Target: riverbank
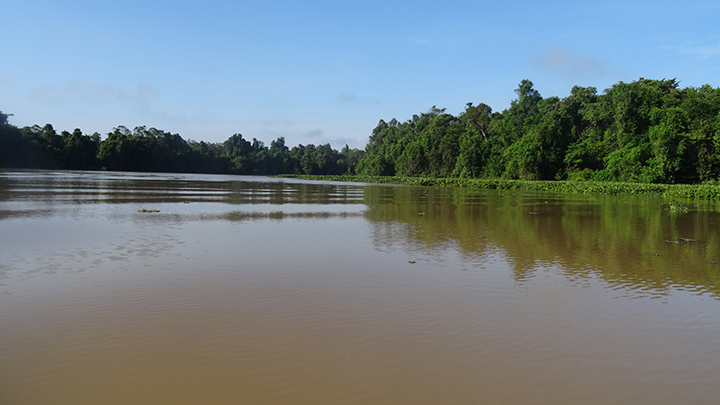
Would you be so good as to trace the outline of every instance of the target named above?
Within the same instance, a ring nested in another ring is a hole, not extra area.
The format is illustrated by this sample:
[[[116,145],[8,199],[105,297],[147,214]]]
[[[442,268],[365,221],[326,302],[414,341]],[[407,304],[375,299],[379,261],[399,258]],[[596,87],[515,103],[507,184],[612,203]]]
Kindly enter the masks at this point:
[[[685,184],[659,184],[616,182],[575,181],[533,181],[521,180],[487,179],[438,178],[418,177],[334,175],[281,175],[276,177],[314,180],[388,184],[473,188],[482,189],[494,189],[523,190],[586,194],[616,195],[620,194],[639,195],[652,195],[673,198],[716,200],[720,199],[720,186],[716,185],[702,184],[693,185]]]

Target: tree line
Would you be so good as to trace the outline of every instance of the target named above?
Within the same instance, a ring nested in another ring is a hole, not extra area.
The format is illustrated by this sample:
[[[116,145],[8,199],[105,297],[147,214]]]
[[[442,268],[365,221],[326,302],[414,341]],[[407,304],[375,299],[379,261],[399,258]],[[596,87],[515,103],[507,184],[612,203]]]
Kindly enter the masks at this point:
[[[495,112],[486,104],[467,104],[463,112],[455,116],[435,107],[404,122],[380,120],[370,136],[365,155],[356,168],[359,174],[436,177],[497,178],[535,180],[586,180],[655,183],[686,183],[717,182],[720,171],[720,89],[709,86],[681,88],[676,80],[650,80],[642,78],[630,83],[619,82],[599,95],[596,88],[575,86],[568,97],[561,99],[557,97],[543,98],[529,80],[523,80],[515,91],[519,97],[502,113]]]
[[[19,128],[10,124],[7,119],[12,115],[0,113],[0,167],[13,168],[163,172],[173,172],[264,175],[273,174],[311,174],[315,175],[354,174],[355,168],[365,152],[346,146],[338,152],[328,144],[316,146],[312,144],[287,147],[283,136],[273,141],[269,147],[257,139],[248,142],[241,134],[235,134],[222,143],[209,143],[202,141],[185,140],[179,135],[154,128],[136,127],[132,131],[123,126],[116,127],[101,140],[100,134],[85,135],[79,128],[72,132],[62,131],[59,135],[50,123],[42,127],[36,125]]]
[[[180,135],[142,126],[131,131],[123,126],[115,128],[101,140],[100,134],[85,135],[79,129],[58,134],[51,125],[18,128],[8,123],[9,114],[0,114],[0,167],[32,168],[249,174],[360,174],[364,175],[518,179],[533,180],[587,180],[656,183],[686,183],[717,182],[720,175],[720,89],[709,86],[680,88],[677,79],[652,80],[642,78],[630,83],[619,82],[599,95],[595,87],[573,87],[569,96],[543,98],[530,80],[523,80],[515,91],[518,96],[503,112],[493,112],[489,105],[467,103],[463,112],[455,116],[436,106],[404,122],[380,120],[372,132],[364,151],[345,146],[339,153],[328,145],[299,145],[290,149],[280,137],[268,146],[254,138],[251,143],[238,133],[222,143],[185,141]]]

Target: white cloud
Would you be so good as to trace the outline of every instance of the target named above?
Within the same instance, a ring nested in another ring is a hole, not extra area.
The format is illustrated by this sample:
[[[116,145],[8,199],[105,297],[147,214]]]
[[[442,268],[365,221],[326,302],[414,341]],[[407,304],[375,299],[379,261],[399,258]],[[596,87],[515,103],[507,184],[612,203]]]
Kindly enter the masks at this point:
[[[337,96],[337,101],[342,104],[352,104],[366,106],[372,106],[381,104],[381,100],[377,98],[366,98],[357,96],[354,92],[346,92]]]
[[[342,103],[353,103],[357,101],[358,101],[358,96],[353,93],[349,92],[347,93],[343,93],[338,96],[338,100]]]
[[[306,138],[322,138],[324,133],[321,129],[316,129],[303,133],[303,137]]]
[[[607,74],[606,64],[602,61],[586,54],[571,51],[560,46],[555,46],[541,56],[533,58],[533,64],[537,67],[551,74],[563,76],[570,79],[576,79],[589,76],[603,76]]]
[[[705,58],[708,58],[720,55],[720,45],[713,46],[707,46],[694,48],[682,49],[679,51],[683,54],[689,54],[698,55]]]
[[[285,127],[294,125],[293,121],[289,119],[269,119],[267,120],[263,120],[262,123],[267,126],[281,126]]]
[[[31,90],[30,94],[31,98],[37,102],[44,103],[50,103],[62,101],[62,90],[56,86],[50,85],[45,85]]]
[[[150,85],[143,83],[138,84],[134,92],[127,92],[119,87],[99,83],[95,83],[84,79],[79,79],[62,86],[50,85],[41,86],[31,90],[31,96],[35,101],[43,103],[62,102],[69,100],[81,101],[95,105],[99,103],[118,102],[129,104],[137,108],[143,108],[147,107],[147,103],[159,97],[159,93],[155,88]]]
[[[356,139],[351,138],[347,137],[335,137],[337,138],[332,138],[328,140],[328,144],[329,142],[334,150],[335,149],[339,151],[346,145],[354,145],[358,143]],[[352,149],[352,146],[349,147]]]
[[[353,147],[364,148],[366,140],[366,136],[361,136],[357,138],[346,136],[332,136],[325,131],[320,129],[316,129],[308,131],[299,131],[289,130],[284,132],[274,131],[266,129],[259,131],[264,141],[274,140],[283,136],[286,140],[286,146],[291,148],[300,144],[306,145],[311,144],[317,146],[329,143],[333,149],[339,150],[347,144]],[[332,135],[343,131],[333,130]]]
[[[426,46],[431,46],[435,45],[435,43],[429,40],[420,38],[411,38],[411,40],[415,43],[419,45]]]
[[[94,103],[109,99],[124,101],[131,98],[120,89],[107,85],[96,84],[83,80],[77,80],[68,84],[64,89],[66,94],[85,101]]]
[[[49,84],[37,87],[29,91],[30,99],[36,104],[36,108],[48,108],[54,111],[66,110],[67,117],[77,120],[110,122],[107,126],[117,125],[118,122],[139,121],[148,126],[159,127],[169,125],[179,125],[191,122],[209,122],[209,114],[185,113],[170,114],[164,110],[160,104],[161,93],[152,85],[145,83],[141,83],[125,88],[108,84],[95,82],[84,79],[80,79],[62,84]]]
[[[0,85],[7,86],[8,86],[14,83],[15,81],[11,79],[10,75],[9,75],[4,72],[0,72]]]
[[[276,139],[280,137],[284,137],[288,140],[293,139],[301,139],[306,140],[301,143],[313,143],[324,139],[324,131],[320,129],[316,129],[308,131],[297,131],[292,128],[285,131],[278,131],[265,129],[261,131],[264,136],[269,138]]]
[[[144,100],[148,100],[157,99],[159,96],[159,92],[152,86],[145,83],[139,83],[137,86],[137,90],[139,99]]]

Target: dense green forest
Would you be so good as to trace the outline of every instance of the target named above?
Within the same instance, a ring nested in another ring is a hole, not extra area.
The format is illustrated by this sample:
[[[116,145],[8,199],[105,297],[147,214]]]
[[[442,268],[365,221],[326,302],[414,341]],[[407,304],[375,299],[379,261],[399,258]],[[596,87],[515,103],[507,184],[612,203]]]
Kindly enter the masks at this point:
[[[630,83],[619,82],[599,95],[594,87],[573,87],[570,96],[562,99],[557,97],[543,98],[529,80],[523,80],[516,91],[518,97],[503,113],[493,113],[488,105],[467,103],[464,113],[454,116],[436,107],[403,123],[394,119],[389,122],[381,120],[370,136],[365,155],[356,168],[359,174],[437,177],[494,178],[537,180],[586,180],[658,183],[697,183],[717,180],[720,173],[720,90],[707,85],[680,89],[676,80],[641,80]]]
[[[717,182],[720,175],[720,89],[709,86],[680,88],[677,80],[650,80],[642,78],[632,83],[619,82],[599,95],[596,88],[575,86],[568,97],[542,97],[529,80],[523,80],[515,91],[518,96],[504,112],[493,112],[489,105],[468,103],[464,111],[455,116],[436,106],[404,122],[381,120],[371,134],[365,151],[345,147],[339,153],[328,144],[287,147],[283,137],[273,141],[269,148],[255,138],[251,143],[237,133],[222,143],[185,141],[181,136],[153,128],[137,127],[132,131],[122,126],[115,128],[102,141],[99,134],[85,135],[79,130],[57,134],[52,125],[18,128],[8,123],[9,115],[0,113],[0,167],[259,174],[353,174],[391,176],[525,179],[530,180],[587,180],[656,183],[686,183]]]
[[[51,124],[19,128],[7,122],[10,115],[0,112],[0,167],[12,168],[129,171],[154,172],[174,172],[236,174],[309,174],[319,175],[340,174],[353,174],[356,167],[364,152],[357,149],[351,149],[346,145],[339,153],[328,144],[316,146],[312,144],[295,146],[290,150],[282,137],[272,142],[269,148],[256,138],[249,142],[240,134],[235,134],[222,143],[211,143],[184,140],[181,136],[153,128],[137,127],[131,131],[123,126],[116,127],[101,140],[100,134],[85,135],[79,128],[71,133],[63,130],[59,135]]]

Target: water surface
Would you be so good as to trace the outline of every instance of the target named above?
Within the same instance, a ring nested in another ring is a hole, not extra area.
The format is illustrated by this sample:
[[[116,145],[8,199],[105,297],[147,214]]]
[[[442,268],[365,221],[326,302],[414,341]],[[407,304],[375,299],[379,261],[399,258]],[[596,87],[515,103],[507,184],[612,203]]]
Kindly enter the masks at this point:
[[[1,172],[0,177],[0,404],[237,404],[439,404],[476,403],[499,404],[716,403],[720,395],[720,216],[714,203],[688,202],[688,213],[670,212],[667,201],[658,198],[577,196],[519,192],[328,183],[258,177],[90,172]]]

